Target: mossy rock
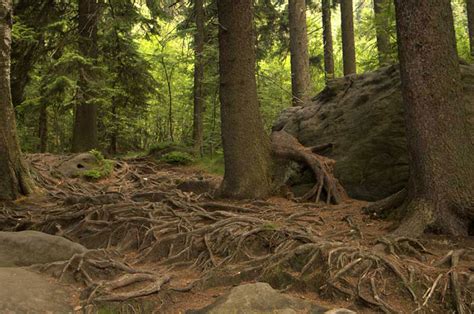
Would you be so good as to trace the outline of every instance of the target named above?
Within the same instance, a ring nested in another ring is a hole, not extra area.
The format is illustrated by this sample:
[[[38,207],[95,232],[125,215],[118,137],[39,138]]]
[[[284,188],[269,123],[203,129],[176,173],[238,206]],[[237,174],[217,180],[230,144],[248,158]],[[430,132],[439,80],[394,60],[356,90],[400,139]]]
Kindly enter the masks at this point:
[[[332,143],[332,148],[322,154],[335,160],[335,174],[351,197],[371,201],[381,199],[399,191],[406,185],[409,174],[409,166],[404,114],[399,69],[396,65],[382,68],[377,71],[343,78],[330,81],[325,89],[314,98],[311,105],[303,107],[293,107],[284,111],[274,125],[273,131],[284,130],[293,135],[305,146],[317,146]],[[474,66],[460,65],[464,85],[466,117],[474,141]],[[307,175],[293,171],[291,175],[292,185],[307,184]],[[305,192],[298,190],[298,195]]]
[[[57,167],[57,171],[63,176],[71,178],[78,177],[82,177],[88,180],[98,180],[110,176],[113,171],[114,167],[114,161],[105,159],[101,153],[97,151],[93,150],[93,151],[72,156],[64,161]]]

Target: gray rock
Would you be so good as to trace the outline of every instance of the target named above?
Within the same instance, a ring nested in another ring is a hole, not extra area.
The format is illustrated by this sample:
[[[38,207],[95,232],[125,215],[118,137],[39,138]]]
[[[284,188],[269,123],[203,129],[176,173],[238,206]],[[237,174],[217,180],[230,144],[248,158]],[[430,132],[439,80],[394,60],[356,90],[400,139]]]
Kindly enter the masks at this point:
[[[24,231],[20,232],[0,232],[0,267],[24,266],[28,266],[36,264],[43,264],[58,261],[69,260],[74,254],[86,252],[88,250],[81,245],[70,241],[64,238],[34,231]]]
[[[375,200],[384,198],[402,189],[406,184],[409,173],[406,135],[398,66],[390,66],[371,73],[343,78],[331,81],[328,87],[315,98],[312,105],[304,107],[292,107],[282,113],[274,125],[274,130],[285,130],[296,137],[304,146],[319,146],[324,144],[333,143],[333,147],[321,153],[336,160],[335,171],[336,175],[351,196],[358,199]],[[474,66],[461,65],[466,101],[466,117],[474,140]],[[294,184],[309,184],[302,178],[306,175],[300,173],[293,176],[293,181],[301,181]]]
[[[73,313],[73,308],[71,302],[71,290],[56,283],[51,282],[51,279],[31,271],[20,268],[4,268],[0,267],[0,313]]]
[[[247,284],[235,287],[227,294],[219,298],[212,304],[202,309],[188,311],[187,314],[264,314],[268,313],[277,314],[310,313],[316,314],[319,313],[346,314],[355,313],[350,311],[346,312],[332,312],[322,307],[316,306],[309,302],[288,296],[272,289],[270,285],[266,283],[256,283],[254,284]]]
[[[79,176],[85,172],[90,170],[97,169],[99,165],[95,156],[90,153],[82,153],[77,155],[73,155],[59,164],[55,170],[65,177],[75,177]]]

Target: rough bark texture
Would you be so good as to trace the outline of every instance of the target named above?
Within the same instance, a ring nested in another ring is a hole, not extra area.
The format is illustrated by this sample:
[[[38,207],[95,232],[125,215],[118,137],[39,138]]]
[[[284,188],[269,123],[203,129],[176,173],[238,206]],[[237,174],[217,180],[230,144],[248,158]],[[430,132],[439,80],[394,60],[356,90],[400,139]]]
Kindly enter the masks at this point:
[[[395,233],[402,234],[420,234],[428,228],[432,228],[444,233],[459,235],[466,235],[474,218],[474,145],[468,131],[466,101],[463,96],[461,76],[455,44],[454,23],[449,0],[417,1],[408,1],[396,0],[397,25],[402,86],[402,92],[405,105],[408,141],[411,170],[411,177],[409,185],[409,200],[406,219]]]
[[[309,102],[311,95],[311,84],[309,62],[306,14],[306,7],[305,0],[289,0],[289,15],[290,37],[291,69],[293,102],[294,105],[301,105]]]
[[[470,46],[470,52],[472,57],[474,58],[474,0],[466,0],[467,15],[468,21],[468,30]]]
[[[97,148],[98,144],[97,110],[97,105],[93,103],[93,95],[91,85],[91,77],[89,69],[84,67],[80,69],[79,88],[77,95],[77,101],[78,103],[76,107],[73,134],[73,144],[72,148],[73,152],[82,152]],[[79,20],[78,29],[80,38],[79,41],[79,48],[82,55],[93,60],[97,57],[97,38],[98,6],[96,0],[79,0]]]
[[[204,9],[203,0],[195,0],[194,7],[196,30],[194,38],[195,51],[194,80],[194,99],[193,134],[194,150],[196,154],[203,155],[203,130],[204,94],[203,84],[204,76],[204,64],[203,60],[204,44],[205,33],[204,24]]]
[[[353,0],[340,0],[341,14],[341,30],[342,34],[343,54],[343,61],[344,75],[348,75],[356,73],[356,61],[355,44],[354,33],[353,10]]]
[[[10,59],[11,45],[12,11],[12,4],[11,0],[0,0],[0,121],[3,121],[0,125],[0,200],[10,200],[18,198],[22,195],[26,195],[32,192],[33,186],[27,169],[21,158],[21,153],[16,134],[16,127],[15,116],[12,104],[10,84],[10,69],[11,63]]]
[[[382,65],[386,64],[390,62],[390,54],[391,50],[390,43],[390,35],[388,31],[389,29],[388,9],[390,4],[389,0],[374,0],[374,9],[375,21],[376,35],[378,54],[379,64]]]
[[[326,80],[333,79],[334,77],[334,69],[333,46],[332,30],[331,15],[331,7],[330,0],[322,0],[322,22],[323,30],[324,52],[324,66],[325,70]]]
[[[218,1],[220,69],[220,94],[221,106],[222,134],[225,162],[225,174],[221,189],[222,195],[226,197],[241,198],[257,198],[267,196],[271,190],[271,156],[269,139],[265,134],[257,100],[257,89],[255,75],[255,42],[253,24],[253,0],[221,0]]]

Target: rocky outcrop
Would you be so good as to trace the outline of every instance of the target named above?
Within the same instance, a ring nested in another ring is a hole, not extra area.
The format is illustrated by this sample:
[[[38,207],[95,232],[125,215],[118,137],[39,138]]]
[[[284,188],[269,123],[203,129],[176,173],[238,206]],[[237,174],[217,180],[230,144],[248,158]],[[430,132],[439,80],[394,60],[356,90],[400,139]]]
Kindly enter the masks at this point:
[[[0,232],[0,267],[27,266],[38,264],[44,264],[58,261],[62,261],[70,259],[75,254],[85,253],[87,249],[81,245],[70,241],[64,238],[34,231],[24,231],[20,232]]]
[[[253,284],[247,284],[235,287],[227,294],[219,298],[212,304],[200,310],[192,310],[187,312],[187,314],[224,314],[228,313],[239,314],[268,314],[272,313],[285,314],[307,313],[320,314],[326,313],[331,314],[352,314],[356,312],[344,309],[336,309],[330,310],[313,304],[307,301],[288,296],[275,290],[268,283],[257,283]]]
[[[356,76],[351,76],[331,81],[326,89],[313,99],[313,104],[305,107],[292,107],[283,112],[272,128],[276,131],[284,130],[293,135],[305,146],[322,146],[330,144],[321,154],[335,160],[335,174],[351,197],[366,200],[378,200],[397,192],[405,186],[409,173],[406,135],[398,66],[389,66],[377,71]],[[461,65],[466,101],[466,118],[474,140],[474,66]],[[288,180],[298,194],[304,194],[305,189],[312,188],[314,179],[310,173],[301,167],[292,171],[292,177]]]

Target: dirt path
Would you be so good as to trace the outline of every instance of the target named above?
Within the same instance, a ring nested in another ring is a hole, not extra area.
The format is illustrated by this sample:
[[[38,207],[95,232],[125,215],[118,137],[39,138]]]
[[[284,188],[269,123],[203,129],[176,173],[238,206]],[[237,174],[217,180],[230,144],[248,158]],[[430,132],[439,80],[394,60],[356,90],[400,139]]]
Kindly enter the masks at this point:
[[[34,155],[29,158],[37,172],[37,180],[46,190],[45,196],[29,198],[13,204],[5,204],[0,211],[0,231],[35,230],[62,236],[85,246],[90,250],[65,262],[46,265],[39,270],[83,290],[81,303],[83,307],[123,309],[133,307],[144,312],[178,313],[208,305],[233,286],[244,282],[265,281],[275,288],[327,307],[345,307],[367,314],[376,311],[407,313],[417,309],[442,313],[454,310],[472,312],[473,292],[474,238],[452,239],[432,235],[420,240],[402,238],[392,239],[382,237],[390,230],[390,222],[372,219],[362,213],[364,202],[350,201],[338,206],[309,203],[295,203],[278,197],[265,201],[232,202],[214,199],[202,190],[203,185],[209,187],[218,184],[219,178],[191,168],[172,168],[156,164],[148,159],[119,161],[111,178],[96,183],[54,175],[58,166],[66,157],[47,155]],[[374,250],[376,244],[385,246],[385,250]]]

